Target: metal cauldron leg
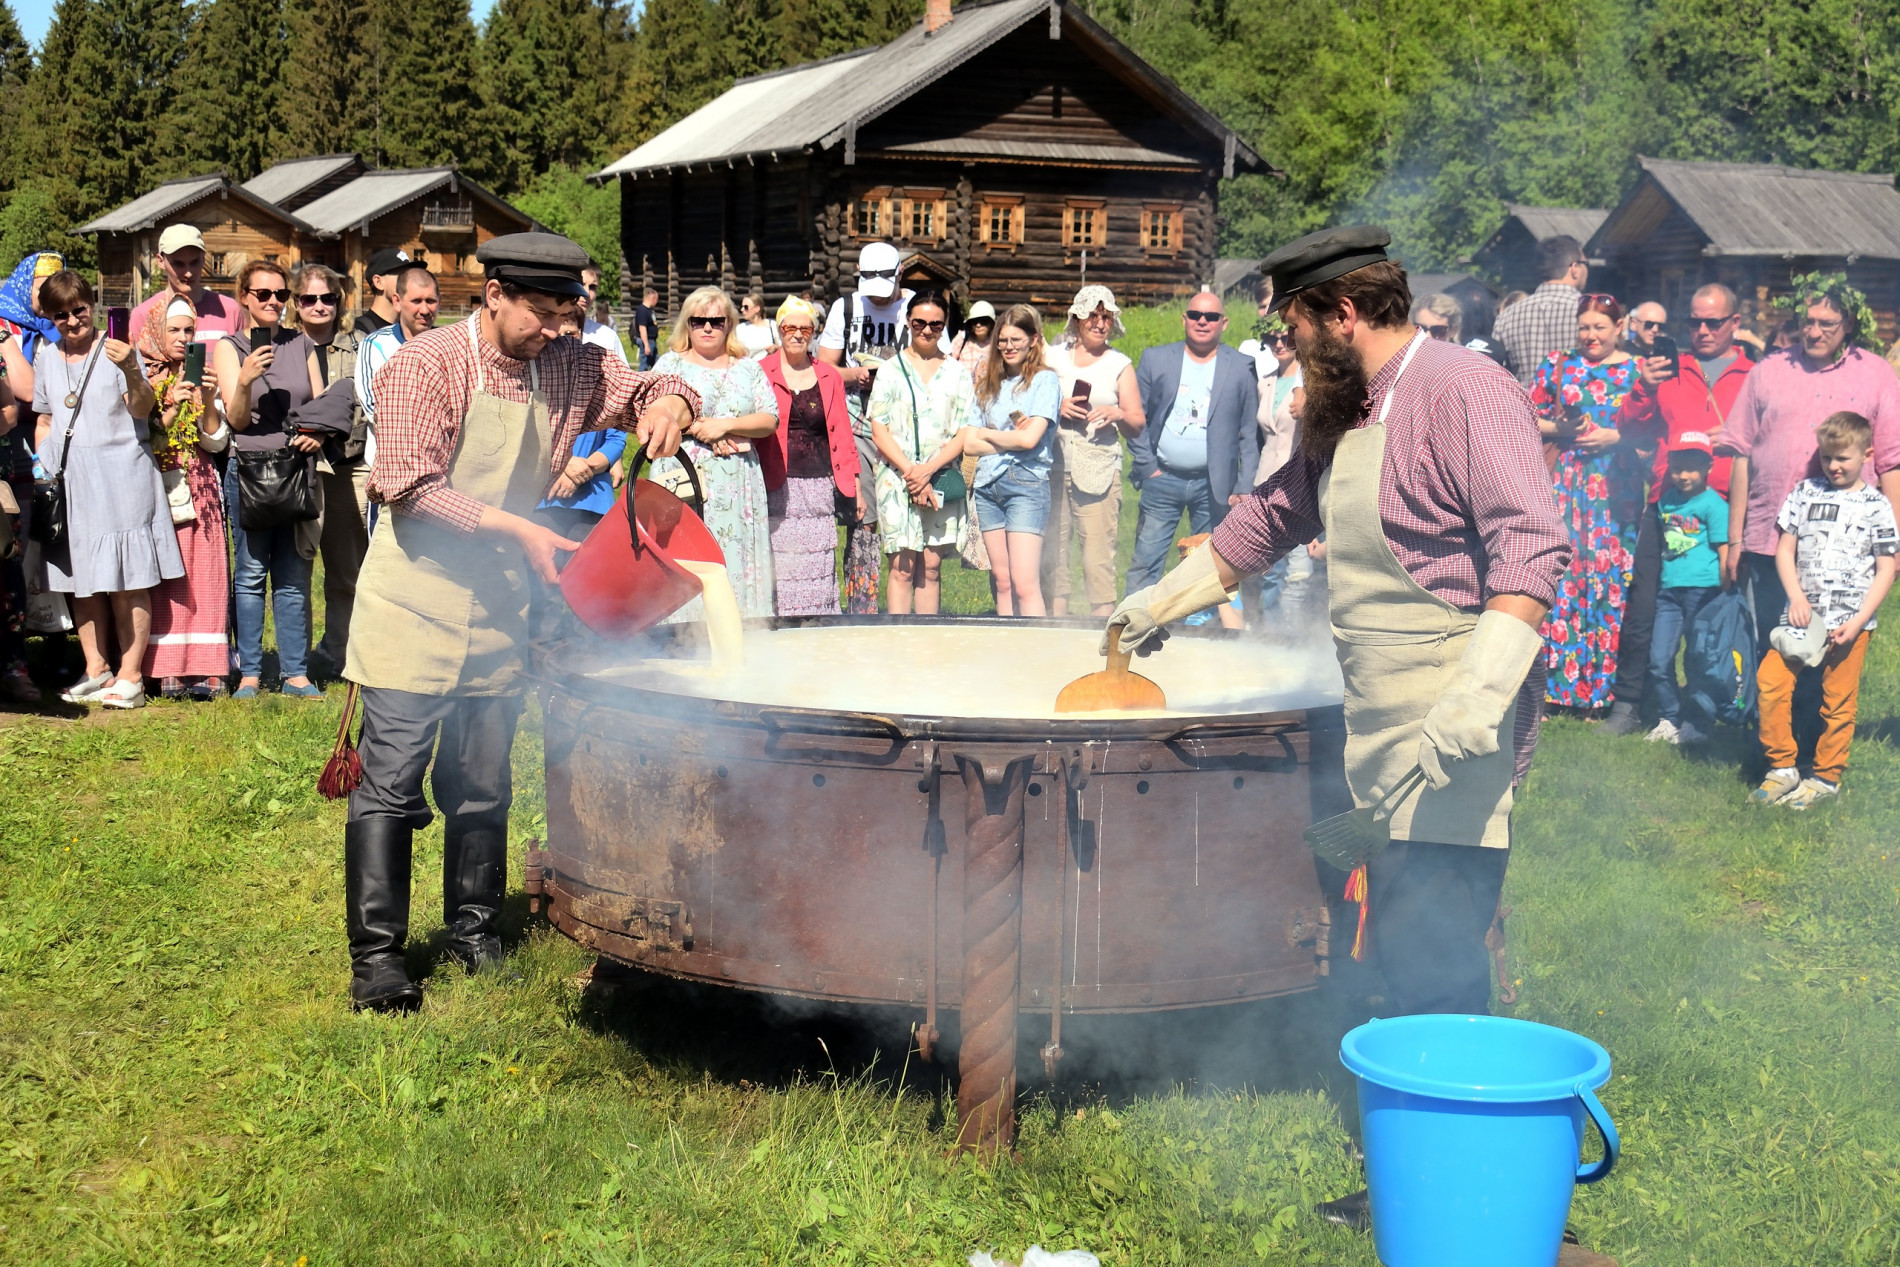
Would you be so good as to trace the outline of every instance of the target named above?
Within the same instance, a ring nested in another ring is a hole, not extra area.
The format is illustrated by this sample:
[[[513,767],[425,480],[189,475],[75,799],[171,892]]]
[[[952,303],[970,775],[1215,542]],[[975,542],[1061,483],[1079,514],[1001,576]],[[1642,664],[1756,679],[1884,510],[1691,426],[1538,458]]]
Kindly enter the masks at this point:
[[[1014,1136],[1023,877],[1024,799],[1034,755],[1005,759],[958,755],[956,759],[966,792],[966,854],[964,862],[963,961],[958,1093],[958,1147],[989,1157],[1012,1146]]]

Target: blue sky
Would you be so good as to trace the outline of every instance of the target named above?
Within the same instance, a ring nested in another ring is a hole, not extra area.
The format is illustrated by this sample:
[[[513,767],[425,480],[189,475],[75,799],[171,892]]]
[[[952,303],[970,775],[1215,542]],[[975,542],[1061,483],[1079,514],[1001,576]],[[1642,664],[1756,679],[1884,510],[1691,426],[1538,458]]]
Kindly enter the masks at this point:
[[[41,45],[51,21],[57,0],[11,0],[17,18],[27,39],[37,48]],[[477,22],[481,22],[492,8],[495,0],[471,0],[471,10]]]

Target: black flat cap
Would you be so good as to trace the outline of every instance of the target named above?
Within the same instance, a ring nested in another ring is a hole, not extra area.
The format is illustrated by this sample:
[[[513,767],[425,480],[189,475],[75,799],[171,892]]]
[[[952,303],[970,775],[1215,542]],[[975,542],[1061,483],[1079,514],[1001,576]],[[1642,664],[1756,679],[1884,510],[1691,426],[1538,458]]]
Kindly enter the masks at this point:
[[[427,270],[426,263],[397,248],[385,248],[372,254],[367,264],[366,276],[385,276],[401,272],[413,268]]]
[[[1391,241],[1390,233],[1381,227],[1360,225],[1331,228],[1308,234],[1276,250],[1261,263],[1261,271],[1272,283],[1272,311],[1279,311],[1297,293],[1365,266],[1387,260],[1385,248]]]
[[[581,277],[582,270],[593,266],[592,259],[582,247],[564,236],[541,232],[526,232],[495,237],[478,247],[477,259],[483,266],[487,278],[503,281],[554,296],[585,298],[587,291]]]

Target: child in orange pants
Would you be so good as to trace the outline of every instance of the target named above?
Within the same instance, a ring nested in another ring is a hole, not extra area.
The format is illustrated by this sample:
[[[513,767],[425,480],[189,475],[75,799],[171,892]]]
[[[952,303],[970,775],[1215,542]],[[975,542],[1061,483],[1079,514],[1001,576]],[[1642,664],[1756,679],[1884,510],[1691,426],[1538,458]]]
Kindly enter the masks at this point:
[[[1787,498],[1778,517],[1777,570],[1789,602],[1783,625],[1797,632],[1820,620],[1827,632],[1822,666],[1824,731],[1818,743],[1811,777],[1800,778],[1792,722],[1792,703],[1797,672],[1806,661],[1793,661],[1780,650],[1769,650],[1758,669],[1760,735],[1771,769],[1750,796],[1754,802],[1803,809],[1838,792],[1852,743],[1860,675],[1876,613],[1893,583],[1900,537],[1890,503],[1860,478],[1872,445],[1872,425],[1860,414],[1844,411],[1830,416],[1816,430],[1822,478],[1804,479]]]

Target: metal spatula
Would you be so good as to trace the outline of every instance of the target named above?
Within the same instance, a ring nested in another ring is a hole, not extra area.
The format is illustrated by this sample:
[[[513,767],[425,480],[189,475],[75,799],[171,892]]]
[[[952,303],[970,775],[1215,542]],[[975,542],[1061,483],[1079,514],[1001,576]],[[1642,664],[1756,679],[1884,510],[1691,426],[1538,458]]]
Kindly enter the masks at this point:
[[[1397,809],[1424,781],[1425,775],[1421,767],[1415,767],[1373,804],[1325,819],[1310,826],[1303,833],[1304,839],[1319,858],[1344,871],[1351,871],[1390,843],[1390,820]]]

